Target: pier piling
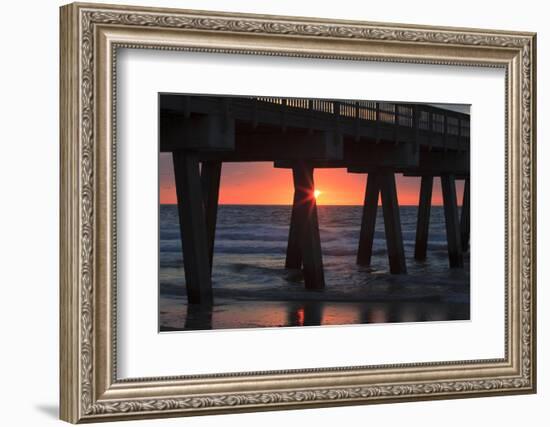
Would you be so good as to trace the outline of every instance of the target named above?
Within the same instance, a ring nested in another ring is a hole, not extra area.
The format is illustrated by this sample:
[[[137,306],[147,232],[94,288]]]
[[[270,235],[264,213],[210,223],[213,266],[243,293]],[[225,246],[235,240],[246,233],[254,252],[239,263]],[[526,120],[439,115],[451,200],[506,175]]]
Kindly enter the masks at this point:
[[[421,182],[419,203],[417,219],[415,250],[414,258],[417,260],[422,261],[426,259],[428,237],[429,231],[429,222],[430,216],[433,185],[433,176],[426,175],[421,177]]]
[[[462,248],[463,252],[467,252],[469,248],[470,232],[470,181],[467,177],[464,182],[464,189],[462,206],[461,211],[460,225],[461,233],[461,240]]]
[[[205,219],[208,248],[210,270],[212,270],[215,236],[217,217],[222,161],[203,161],[201,164],[201,180],[202,194],[204,205]]]
[[[289,234],[287,245],[285,268],[290,269],[300,269],[302,265],[302,256],[300,244],[299,218],[300,213],[298,207],[300,194],[295,189],[290,221]]]
[[[367,175],[367,180],[360,233],[358,250],[357,255],[357,264],[360,265],[369,266],[371,262],[373,244],[379,195],[380,191],[379,181],[375,173],[371,173]]]
[[[306,289],[323,289],[325,285],[321,246],[320,241],[317,209],[314,192],[313,167],[305,162],[297,162],[293,168],[293,178],[295,191],[292,217],[293,221],[289,234],[289,247],[291,250],[291,258],[289,265],[297,266],[298,260],[296,252],[298,247],[302,261],[304,281]],[[288,251],[287,253],[287,263],[289,260]]]
[[[441,180],[446,228],[449,263],[451,268],[459,268],[464,266],[461,239],[460,226],[458,214],[455,180],[454,174],[442,174]]]
[[[393,172],[383,172],[379,176],[383,211],[387,249],[390,267],[390,273],[395,274],[406,274],[407,271],[403,243],[399,209],[396,187],[395,176]]]
[[[406,274],[406,264],[404,252],[402,235],[394,172],[372,172],[368,174],[367,183],[360,234],[358,251],[357,256],[357,264],[362,265],[370,265],[371,261],[375,229],[377,209],[379,194],[381,194],[387,249],[391,274]]]
[[[189,304],[207,304],[212,302],[212,289],[207,234],[207,229],[201,187],[199,164],[197,153],[178,150],[173,152],[173,159],[180,226],[187,293]]]

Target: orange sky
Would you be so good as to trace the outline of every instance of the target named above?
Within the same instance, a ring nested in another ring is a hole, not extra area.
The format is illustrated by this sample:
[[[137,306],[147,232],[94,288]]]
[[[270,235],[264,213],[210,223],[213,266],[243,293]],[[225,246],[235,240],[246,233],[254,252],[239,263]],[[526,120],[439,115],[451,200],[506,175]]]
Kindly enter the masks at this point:
[[[264,162],[260,163],[225,163],[222,168],[222,173],[219,204],[280,204],[287,205],[292,204],[293,194],[292,177],[290,169],[275,169],[272,163]],[[322,192],[317,199],[318,204],[333,205],[362,205],[365,193],[366,174],[348,174],[345,169],[316,169],[314,177],[316,189]],[[160,204],[173,204],[177,202],[174,183],[171,155],[163,153],[160,156]],[[400,205],[418,205],[420,178],[397,176],[397,182],[398,200]],[[439,180],[435,179],[432,199],[433,205],[441,205],[442,201]],[[463,181],[457,181],[457,196],[459,205],[462,201]]]

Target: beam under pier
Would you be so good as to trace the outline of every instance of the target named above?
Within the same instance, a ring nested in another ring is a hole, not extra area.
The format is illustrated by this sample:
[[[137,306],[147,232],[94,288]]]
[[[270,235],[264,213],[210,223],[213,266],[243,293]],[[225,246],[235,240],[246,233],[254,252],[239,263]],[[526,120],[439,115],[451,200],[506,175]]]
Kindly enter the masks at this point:
[[[173,159],[181,238],[188,300],[189,304],[211,304],[213,300],[208,247],[207,231],[203,201],[198,157],[196,153],[184,151],[173,151]]]
[[[422,261],[426,259],[430,215],[433,184],[433,176],[426,175],[421,177],[421,182],[419,204],[417,218],[416,238],[415,245],[415,251],[414,258],[417,260]]]

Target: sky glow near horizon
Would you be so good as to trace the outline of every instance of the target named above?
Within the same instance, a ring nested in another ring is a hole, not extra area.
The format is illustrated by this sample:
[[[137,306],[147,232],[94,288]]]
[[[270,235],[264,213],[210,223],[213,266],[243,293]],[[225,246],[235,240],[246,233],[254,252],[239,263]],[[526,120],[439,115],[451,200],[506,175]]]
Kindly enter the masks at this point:
[[[275,168],[272,162],[224,163],[222,169],[219,200],[219,204],[280,205],[291,205],[293,198],[293,187],[291,170]],[[315,188],[321,192],[316,202],[320,205],[362,205],[364,200],[367,174],[350,174],[344,169],[316,169],[314,173]],[[177,204],[174,179],[172,158],[170,153],[161,153],[159,157],[159,195],[161,204]],[[420,178],[414,177],[405,177],[400,174],[396,174],[398,201],[400,205],[417,205],[419,197]],[[438,177],[434,181],[432,201],[433,205],[442,205],[441,188]],[[462,202],[463,181],[456,180],[456,184],[458,204]]]

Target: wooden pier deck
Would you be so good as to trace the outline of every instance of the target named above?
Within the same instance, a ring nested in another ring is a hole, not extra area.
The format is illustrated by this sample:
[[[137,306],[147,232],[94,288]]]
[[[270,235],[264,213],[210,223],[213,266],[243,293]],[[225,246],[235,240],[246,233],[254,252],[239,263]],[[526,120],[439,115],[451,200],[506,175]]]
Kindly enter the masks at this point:
[[[399,213],[395,173],[421,177],[415,255],[416,260],[426,259],[433,178],[441,177],[450,268],[463,267],[463,252],[469,249],[469,185],[470,115],[423,104],[336,100],[256,97],[237,97],[164,94],[160,96],[159,131],[161,152],[171,152],[173,156],[188,299],[190,303],[212,303],[211,274],[221,171],[224,162],[270,161],[275,167],[292,169],[295,190],[287,249],[285,268],[302,268],[306,289],[322,289],[325,285],[316,201],[314,196],[314,170],[318,168],[344,168],[350,173],[363,173],[368,175],[357,256],[357,264],[370,265],[378,198],[381,194],[390,273],[403,274],[407,271]],[[459,218],[455,183],[457,179],[465,179],[462,211]]]

